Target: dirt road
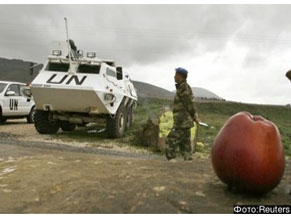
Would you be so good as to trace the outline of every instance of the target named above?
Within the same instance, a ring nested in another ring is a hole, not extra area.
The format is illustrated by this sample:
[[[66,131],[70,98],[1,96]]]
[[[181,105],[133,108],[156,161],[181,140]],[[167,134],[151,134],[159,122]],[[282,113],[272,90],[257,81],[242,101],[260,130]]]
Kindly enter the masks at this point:
[[[10,124],[0,127],[0,213],[232,213],[234,204],[291,204],[291,171],[290,160],[287,160],[285,174],[279,186],[269,193],[262,196],[253,196],[239,193],[230,190],[214,175],[209,157],[197,153],[193,162],[185,162],[180,159],[177,163],[166,162],[162,155],[141,153],[121,150],[85,147],[76,143],[73,146],[59,142],[50,141],[45,137],[41,137],[34,131],[33,126],[21,123]]]

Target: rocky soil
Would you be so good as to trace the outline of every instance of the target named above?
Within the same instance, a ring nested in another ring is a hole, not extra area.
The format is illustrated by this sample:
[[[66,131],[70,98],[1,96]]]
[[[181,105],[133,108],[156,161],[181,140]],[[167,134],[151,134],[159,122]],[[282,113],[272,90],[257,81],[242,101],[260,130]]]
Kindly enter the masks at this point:
[[[108,147],[94,147],[92,143],[75,141],[69,142],[64,142],[51,136],[39,135],[32,125],[26,124],[24,120],[16,120],[0,126],[0,213],[233,213],[233,205],[238,204],[258,205],[277,204],[291,204],[291,164],[290,159],[286,159],[286,168],[284,176],[280,184],[272,191],[264,195],[256,196],[244,194],[226,187],[216,176],[212,169],[209,155],[200,153],[194,153],[194,162],[185,162],[180,158],[174,163],[166,161],[162,155],[135,149],[131,151],[130,146],[121,147],[117,145]]]

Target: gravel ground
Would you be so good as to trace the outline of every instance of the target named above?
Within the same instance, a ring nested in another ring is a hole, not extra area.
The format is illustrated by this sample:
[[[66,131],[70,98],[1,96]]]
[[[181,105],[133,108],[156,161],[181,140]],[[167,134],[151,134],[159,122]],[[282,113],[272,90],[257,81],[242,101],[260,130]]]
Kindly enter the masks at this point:
[[[291,205],[291,163],[289,158],[286,162],[286,169],[282,181],[273,191],[261,196],[254,196],[230,190],[218,179],[213,171],[209,156],[197,153],[194,154],[194,162],[184,162],[180,157],[176,163],[166,162],[163,155],[147,153],[142,150],[131,150],[126,147],[115,146],[108,148],[93,147],[87,142],[64,142],[58,139],[54,139],[50,136],[40,135],[36,132],[33,125],[26,124],[25,120],[8,121],[8,122],[0,127],[0,213],[233,213],[233,205],[240,204],[257,205],[286,204]]]

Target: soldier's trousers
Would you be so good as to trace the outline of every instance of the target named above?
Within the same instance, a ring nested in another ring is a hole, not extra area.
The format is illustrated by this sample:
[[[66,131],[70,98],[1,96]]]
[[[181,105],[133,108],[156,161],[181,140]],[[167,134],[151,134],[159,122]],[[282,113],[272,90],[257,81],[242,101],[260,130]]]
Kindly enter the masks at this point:
[[[190,128],[179,128],[177,129],[172,129],[168,135],[166,140],[167,146],[165,150],[165,154],[168,160],[172,159],[176,157],[176,152],[179,147],[181,153],[185,160],[186,159],[192,154],[191,139],[191,137]]]

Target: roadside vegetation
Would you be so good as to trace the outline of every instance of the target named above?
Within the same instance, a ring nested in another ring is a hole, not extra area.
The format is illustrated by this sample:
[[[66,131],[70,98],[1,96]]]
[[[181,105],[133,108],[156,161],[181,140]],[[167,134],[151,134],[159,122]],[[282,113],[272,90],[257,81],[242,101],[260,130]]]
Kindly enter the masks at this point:
[[[199,147],[198,150],[203,153],[210,153],[212,142],[220,129],[229,117],[241,111],[247,111],[254,115],[260,115],[276,124],[281,134],[283,144],[285,150],[285,154],[291,156],[291,108],[287,106],[263,105],[232,102],[220,102],[216,101],[210,102],[202,101],[204,102],[197,102],[196,104],[201,120],[209,125],[208,127],[199,127],[198,132],[198,141],[203,143],[204,147]],[[166,106],[172,106],[172,100],[151,99],[147,98],[140,98],[138,102],[138,106],[135,111],[134,116],[134,121],[132,127],[126,133],[126,137],[119,139],[108,139],[105,131],[104,130],[105,124],[101,124],[80,128],[73,132],[61,132],[53,136],[54,138],[69,142],[88,142],[91,146],[109,148],[116,146],[121,147],[130,147],[134,150],[146,150],[150,152],[155,152],[152,147],[144,148],[136,142],[136,132],[141,129],[143,124],[145,124],[149,118],[153,118],[158,116],[162,108]]]

